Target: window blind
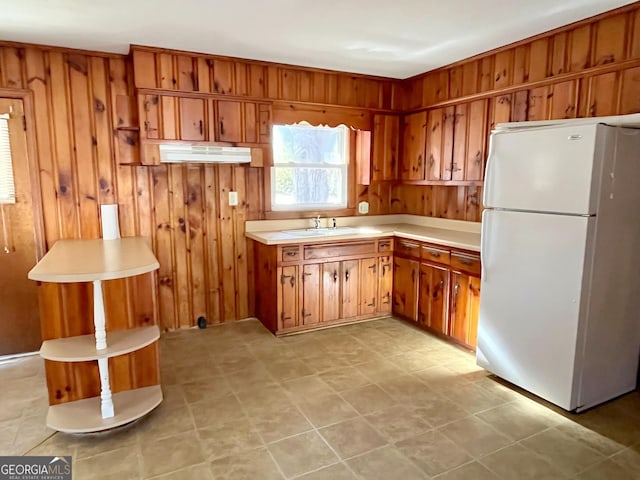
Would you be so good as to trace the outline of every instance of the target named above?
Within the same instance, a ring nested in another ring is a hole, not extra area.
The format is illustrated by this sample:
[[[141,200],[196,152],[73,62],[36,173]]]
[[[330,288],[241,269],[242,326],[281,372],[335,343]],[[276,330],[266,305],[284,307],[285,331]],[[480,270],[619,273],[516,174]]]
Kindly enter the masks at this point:
[[[8,123],[9,117],[8,113],[0,116],[0,204],[7,203],[15,203],[15,192],[13,171]]]

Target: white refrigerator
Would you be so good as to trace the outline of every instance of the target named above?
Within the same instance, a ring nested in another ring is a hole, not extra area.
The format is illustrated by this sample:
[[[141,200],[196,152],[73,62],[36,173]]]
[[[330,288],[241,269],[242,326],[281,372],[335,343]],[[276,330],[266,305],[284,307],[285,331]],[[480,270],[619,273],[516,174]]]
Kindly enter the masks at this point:
[[[572,121],[501,124],[491,135],[485,183],[481,244],[482,268],[477,354],[477,363],[488,371],[569,411],[581,411],[637,388],[640,348],[640,128],[640,120],[635,116],[603,118],[609,125],[596,118]]]

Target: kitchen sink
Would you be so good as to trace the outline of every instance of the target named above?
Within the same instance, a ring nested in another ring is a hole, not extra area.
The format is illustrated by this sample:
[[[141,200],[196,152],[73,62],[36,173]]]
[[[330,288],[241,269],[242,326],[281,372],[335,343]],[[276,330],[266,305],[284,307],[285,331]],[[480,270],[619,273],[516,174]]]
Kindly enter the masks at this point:
[[[282,232],[293,236],[302,237],[327,236],[340,235],[345,235],[349,234],[360,233],[360,229],[355,227],[346,227],[326,228],[312,228],[293,230],[286,230]]]

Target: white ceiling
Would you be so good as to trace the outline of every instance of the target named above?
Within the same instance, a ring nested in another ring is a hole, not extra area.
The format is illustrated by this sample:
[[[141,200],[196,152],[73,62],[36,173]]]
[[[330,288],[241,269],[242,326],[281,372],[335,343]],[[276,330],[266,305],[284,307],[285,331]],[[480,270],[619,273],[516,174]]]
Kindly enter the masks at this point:
[[[263,60],[399,78],[405,78],[632,2],[614,0],[261,0],[0,0],[0,39],[110,52],[127,53],[129,43]]]

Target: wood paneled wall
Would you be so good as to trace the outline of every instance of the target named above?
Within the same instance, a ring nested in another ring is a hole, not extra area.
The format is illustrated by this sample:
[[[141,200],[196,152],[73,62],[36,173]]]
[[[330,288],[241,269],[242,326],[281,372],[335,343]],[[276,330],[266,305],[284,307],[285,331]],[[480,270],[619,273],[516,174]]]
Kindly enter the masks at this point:
[[[253,315],[252,249],[248,248],[244,236],[244,221],[265,218],[264,170],[260,168],[191,165],[152,167],[154,247],[160,263],[158,287],[160,322],[164,329],[193,326],[201,315],[213,323],[244,318]],[[314,119],[321,119],[328,115],[360,128],[369,128],[370,110],[390,110],[399,99],[397,95],[398,82],[372,77],[301,68],[223,57],[138,47],[133,47],[132,54],[135,86],[139,88],[206,93],[273,101],[275,113],[281,110],[297,116],[307,113]],[[356,185],[357,201],[369,200],[371,213],[388,213],[390,186],[385,184]],[[240,202],[238,207],[228,207],[228,191],[238,191]]]
[[[400,107],[400,81],[377,77],[233,58],[133,46],[132,50],[135,73],[135,86],[139,88],[152,88],[245,97],[257,99],[287,102],[297,102],[381,110],[392,110]]]
[[[99,203],[120,203],[120,221],[123,235],[151,235],[152,229],[149,213],[152,209],[150,191],[152,178],[148,170],[140,168],[118,167],[114,151],[114,103],[117,95],[127,95],[130,90],[128,62],[124,56],[99,55],[9,44],[0,44],[0,88],[30,94],[34,117],[27,117],[28,135],[35,136],[46,250],[60,238],[95,238],[100,236]],[[92,333],[92,292],[89,284],[42,284],[39,289],[43,339]],[[105,282],[105,295],[109,330],[153,323],[155,319],[155,299],[154,276],[149,274],[129,279]],[[99,377],[95,362],[72,364],[46,361],[51,403],[58,403],[99,394]],[[154,345],[140,351],[114,359],[109,365],[114,374],[112,387],[115,391],[157,383],[155,364],[157,353]],[[122,369],[131,371],[126,375],[116,375]],[[27,168],[23,163],[14,168]],[[149,364],[152,368],[138,368]]]
[[[469,104],[485,99],[484,116],[487,143],[490,131],[497,122],[554,119],[634,113],[640,112],[640,3],[635,4],[558,29],[547,33],[407,80],[403,109],[411,111]],[[465,220],[480,220],[481,187],[438,187],[401,185],[394,187],[391,197],[392,210],[418,214],[427,214]],[[454,149],[458,146],[464,147],[468,138],[454,138]]]
[[[106,297],[115,301],[107,305],[109,318],[115,319],[111,329],[157,321],[163,330],[193,326],[201,315],[213,323],[245,318],[253,314],[251,270],[253,263],[244,236],[244,221],[264,218],[263,169],[243,166],[207,165],[143,167],[118,164],[117,127],[122,124],[116,113],[116,98],[134,95],[133,63],[129,57],[0,42],[0,87],[28,92],[32,96],[35,113],[31,128],[36,134],[46,251],[59,238],[94,238],[100,236],[99,204],[119,203],[122,235],[146,235],[162,265],[156,274],[106,283]],[[230,94],[258,95],[264,100],[277,85],[278,97],[299,109],[305,100],[315,109],[322,107],[321,100],[336,102],[335,108],[344,108],[346,116],[364,105],[385,110],[392,107],[396,85],[369,77],[295,68],[195,56],[185,62],[185,56],[164,53],[152,54],[154,68],[144,73],[158,79],[157,88],[187,88],[187,79],[199,78],[199,90]],[[92,331],[91,289],[84,285],[63,285],[48,284],[40,286],[41,314],[52,330],[43,332],[44,338],[75,335]],[[371,199],[371,213],[387,213],[390,186],[386,185],[357,186],[358,199]],[[47,368],[63,370],[54,375],[70,378],[76,375],[68,366],[50,364]],[[240,200],[239,207],[228,207],[227,192],[238,191]],[[306,81],[313,86],[313,97],[304,96]],[[196,66],[205,64],[211,80],[204,83],[205,72]],[[64,385],[55,400],[67,400]],[[98,383],[80,389],[88,392],[98,387]],[[278,82],[268,80],[269,74],[278,76]],[[289,93],[295,83],[297,95]],[[170,72],[164,71],[169,58]],[[79,372],[78,378],[91,377]],[[92,368],[89,364],[73,368]]]
[[[251,288],[251,253],[244,240],[244,220],[264,218],[263,170],[241,166],[122,166],[118,165],[116,97],[133,95],[136,87],[205,92],[266,100],[282,105],[329,106],[351,112],[360,108],[372,112],[427,109],[486,99],[486,133],[498,121],[613,114],[640,111],[640,21],[637,3],[616,12],[581,23],[402,82],[378,78],[244,60],[135,47],[132,57],[62,50],[52,48],[0,43],[0,87],[30,93],[35,115],[29,127],[36,135],[46,249],[59,238],[92,238],[100,235],[98,204],[118,202],[123,235],[147,235],[161,263],[159,273],[107,283],[108,313],[112,328],[158,322],[163,330],[192,326],[200,315],[213,323],[250,316],[253,311]],[[482,187],[416,186],[382,182],[356,186],[357,199],[370,201],[370,213],[411,213],[469,220],[480,220]],[[55,330],[42,332],[45,338],[91,332],[91,291],[86,285],[44,285],[40,287],[41,311]],[[97,378],[48,363],[48,368],[61,378]],[[226,196],[229,190],[239,191],[239,207],[227,207]],[[113,368],[133,368],[136,356],[126,357]],[[58,400],[69,395],[63,383],[56,388]],[[84,385],[79,391],[93,392],[98,384]],[[139,376],[140,385],[155,380]],[[155,350],[139,355],[156,355]]]

